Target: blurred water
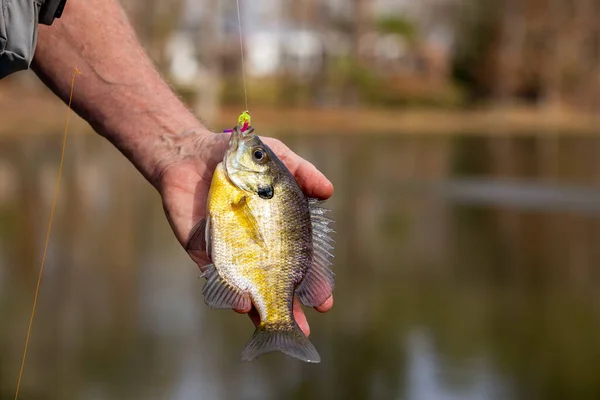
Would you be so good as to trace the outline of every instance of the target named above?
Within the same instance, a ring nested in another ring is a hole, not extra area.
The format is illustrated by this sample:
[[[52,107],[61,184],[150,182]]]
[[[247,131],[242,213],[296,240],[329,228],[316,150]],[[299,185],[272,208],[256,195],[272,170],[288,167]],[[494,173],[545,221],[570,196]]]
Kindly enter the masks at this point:
[[[313,341],[324,359],[321,365],[307,365],[280,355],[270,355],[248,364],[239,362],[240,352],[253,330],[247,318],[228,311],[211,311],[203,304],[198,270],[176,243],[163,215],[159,197],[116,150],[96,136],[71,135],[66,166],[22,390],[22,399],[404,399],[411,400],[600,398],[600,301],[597,291],[600,281],[600,228],[595,201],[600,189],[600,139],[580,137],[361,136],[281,137],[292,148],[318,166],[336,184],[336,193],[329,203],[337,220],[336,306],[325,316],[309,310]],[[0,399],[12,399],[21,357],[57,169],[60,141],[59,135],[0,137]]]

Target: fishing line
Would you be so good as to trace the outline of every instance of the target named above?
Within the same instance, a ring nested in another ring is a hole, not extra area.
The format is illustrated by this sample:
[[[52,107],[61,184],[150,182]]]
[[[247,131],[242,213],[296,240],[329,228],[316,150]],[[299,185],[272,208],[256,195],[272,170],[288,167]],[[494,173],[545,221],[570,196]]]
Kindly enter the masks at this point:
[[[241,54],[242,71],[244,91],[245,97],[245,109],[248,110],[248,100],[246,82],[245,66],[244,59],[244,54],[242,34],[242,27],[240,11],[240,7],[239,0],[236,0],[237,6],[238,21],[239,29],[240,48]]]
[[[82,73],[76,67],[72,77],[65,127],[63,138],[62,149],[58,174],[57,183],[55,189],[46,236],[42,259],[35,291],[34,300],[27,332],[24,350],[15,395],[15,400],[18,399],[19,392],[25,364],[30,336],[36,309],[40,286],[44,268],[53,220],[62,174],[66,147],[70,113],[75,80],[75,76]]]

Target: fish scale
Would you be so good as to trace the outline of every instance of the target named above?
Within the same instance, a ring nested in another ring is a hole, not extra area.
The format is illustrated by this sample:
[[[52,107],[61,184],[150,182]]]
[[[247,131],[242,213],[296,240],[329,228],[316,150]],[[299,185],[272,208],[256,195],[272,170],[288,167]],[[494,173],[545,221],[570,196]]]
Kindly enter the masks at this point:
[[[215,227],[211,234],[213,260],[222,278],[234,286],[251,293],[253,301],[263,322],[277,324],[292,323],[292,301],[294,288],[300,281],[312,259],[310,216],[307,203],[303,208],[302,196],[295,193],[292,185],[285,181],[275,185],[275,199],[263,200],[255,194],[249,194],[247,206],[255,217],[264,240],[262,244],[257,243],[248,238],[245,225],[239,223],[238,213],[231,207],[244,194],[228,182],[223,165],[217,168],[214,179],[221,194],[215,197],[210,196],[208,212]]]

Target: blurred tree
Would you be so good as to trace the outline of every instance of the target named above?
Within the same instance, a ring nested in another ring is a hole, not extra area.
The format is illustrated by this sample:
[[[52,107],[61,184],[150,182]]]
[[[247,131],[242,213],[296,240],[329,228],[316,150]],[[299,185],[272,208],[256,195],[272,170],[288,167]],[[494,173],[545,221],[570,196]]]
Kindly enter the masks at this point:
[[[593,0],[583,0],[575,2],[564,0],[504,0],[496,2],[484,2],[472,0],[463,0],[461,16],[456,20],[459,35],[454,58],[454,77],[468,88],[472,100],[491,99],[505,103],[516,99],[531,102],[543,107],[566,105],[582,108],[593,109],[600,94],[598,77],[600,73],[599,60],[600,32],[596,22],[600,12],[600,4]]]

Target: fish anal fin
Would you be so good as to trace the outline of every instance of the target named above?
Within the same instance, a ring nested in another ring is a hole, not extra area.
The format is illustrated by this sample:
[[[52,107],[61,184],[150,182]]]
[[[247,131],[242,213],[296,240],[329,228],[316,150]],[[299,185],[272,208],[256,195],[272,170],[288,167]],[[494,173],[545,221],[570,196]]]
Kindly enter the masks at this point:
[[[249,295],[234,287],[224,280],[219,274],[214,265],[210,264],[205,269],[203,275],[207,280],[203,288],[202,292],[205,302],[209,307],[217,309],[249,309],[251,302]]]

